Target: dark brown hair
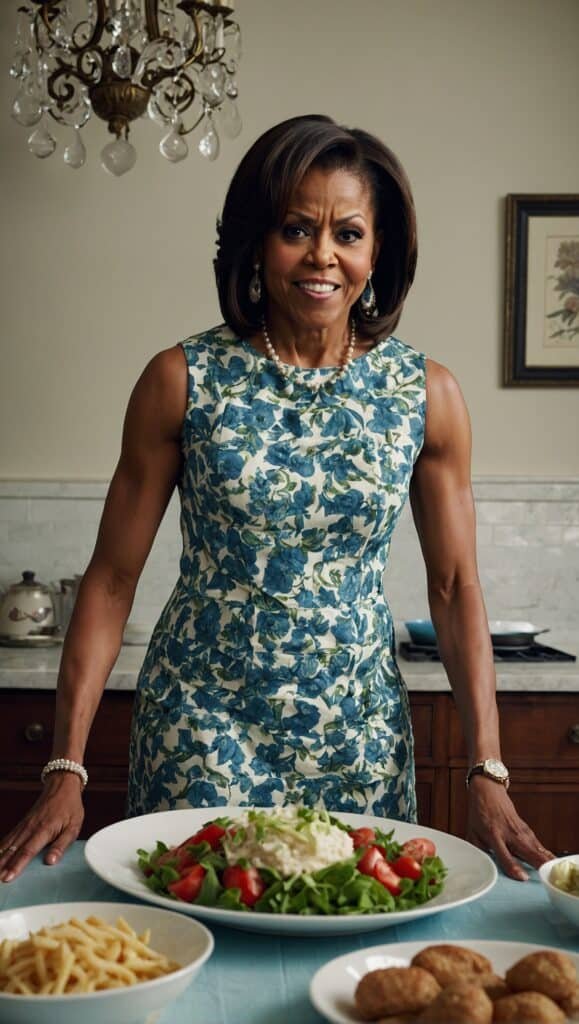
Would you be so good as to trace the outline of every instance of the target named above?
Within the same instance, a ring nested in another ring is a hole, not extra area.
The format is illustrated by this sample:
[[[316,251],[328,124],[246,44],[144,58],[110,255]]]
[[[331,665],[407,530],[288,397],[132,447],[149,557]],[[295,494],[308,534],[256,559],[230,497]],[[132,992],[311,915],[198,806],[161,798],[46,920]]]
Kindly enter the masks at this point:
[[[266,234],[283,223],[292,192],[312,167],[349,169],[369,184],[375,211],[375,229],[383,232],[383,239],[373,274],[373,285],[377,301],[378,317],[366,318],[356,304],[352,311],[359,329],[366,337],[375,338],[389,335],[398,323],[406,296],[414,278],[417,254],[416,221],[411,188],[405,172],[394,153],[377,138],[361,130],[341,127],[324,115],[309,115],[292,118],[275,126],[258,138],[243,158],[234,175],[227,193],[221,221],[218,226],[218,248],[214,264],[221,311],[228,326],[241,337],[248,337],[259,329],[267,295],[256,305],[249,300],[249,284],[256,255]]]

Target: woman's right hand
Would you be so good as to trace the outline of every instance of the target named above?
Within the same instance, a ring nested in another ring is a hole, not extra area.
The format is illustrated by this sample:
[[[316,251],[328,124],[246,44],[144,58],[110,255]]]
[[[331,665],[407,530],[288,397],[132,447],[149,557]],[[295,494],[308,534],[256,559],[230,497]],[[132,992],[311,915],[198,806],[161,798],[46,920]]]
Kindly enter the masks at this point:
[[[39,852],[47,846],[43,862],[50,865],[58,863],[67,848],[78,837],[84,818],[81,780],[73,773],[55,772],[47,778],[40,796],[22,820],[0,840],[0,881],[9,882],[16,878]]]

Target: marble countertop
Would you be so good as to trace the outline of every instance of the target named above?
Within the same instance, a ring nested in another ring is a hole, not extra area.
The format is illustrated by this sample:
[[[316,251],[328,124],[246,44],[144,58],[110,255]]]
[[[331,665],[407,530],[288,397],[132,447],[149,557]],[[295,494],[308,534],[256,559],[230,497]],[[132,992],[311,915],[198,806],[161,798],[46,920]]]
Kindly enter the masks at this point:
[[[41,648],[22,648],[0,647],[0,688],[31,689],[55,689],[60,658],[60,646]],[[579,661],[547,663],[495,663],[498,692],[525,691],[579,692]],[[410,691],[448,691],[449,685],[441,663],[423,663],[409,662],[399,655],[399,667]],[[123,646],[107,683],[107,690],[134,690],[146,648],[140,645]],[[553,631],[545,641],[548,645],[573,654],[579,653],[579,635]]]

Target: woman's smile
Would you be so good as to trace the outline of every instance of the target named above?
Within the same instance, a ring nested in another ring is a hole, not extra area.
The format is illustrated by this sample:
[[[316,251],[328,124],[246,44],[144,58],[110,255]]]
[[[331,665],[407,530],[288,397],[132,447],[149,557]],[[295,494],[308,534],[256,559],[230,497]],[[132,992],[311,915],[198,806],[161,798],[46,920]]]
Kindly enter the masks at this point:
[[[316,301],[322,300],[326,300],[335,294],[341,286],[332,282],[317,278],[310,278],[308,279],[295,281],[294,284],[302,293]]]

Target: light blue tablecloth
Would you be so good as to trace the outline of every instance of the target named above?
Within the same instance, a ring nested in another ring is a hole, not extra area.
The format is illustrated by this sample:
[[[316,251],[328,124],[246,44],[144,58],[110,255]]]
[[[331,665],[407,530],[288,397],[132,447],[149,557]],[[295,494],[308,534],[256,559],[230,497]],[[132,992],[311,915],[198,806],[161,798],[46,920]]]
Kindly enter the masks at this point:
[[[310,981],[317,969],[329,960],[350,950],[388,943],[411,941],[432,942],[475,939],[521,941],[579,951],[579,936],[552,908],[535,873],[527,883],[515,882],[501,876],[493,890],[482,898],[455,910],[441,913],[410,924],[339,938],[282,938],[222,928],[212,928],[215,939],[215,953],[182,997],[163,1013],[160,1024],[319,1024],[323,1020],[311,1006],[308,994]],[[17,881],[0,886],[0,910],[40,903],[91,900],[131,902],[129,897],[111,888],[95,876],[84,863],[84,843],[77,842],[57,867],[47,867],[37,858]]]

